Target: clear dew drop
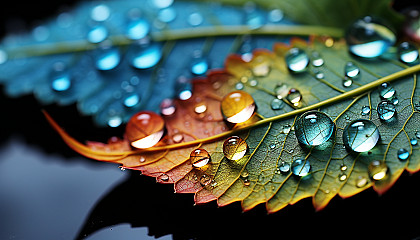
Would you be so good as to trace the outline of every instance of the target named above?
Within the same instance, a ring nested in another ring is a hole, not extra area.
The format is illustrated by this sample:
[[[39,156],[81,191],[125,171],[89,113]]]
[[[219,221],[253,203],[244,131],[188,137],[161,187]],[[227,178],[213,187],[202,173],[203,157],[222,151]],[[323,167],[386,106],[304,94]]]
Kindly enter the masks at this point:
[[[338,176],[338,180],[341,181],[341,182],[346,180],[347,179],[347,175],[344,173],[340,173]]]
[[[398,50],[399,59],[404,63],[409,64],[415,63],[419,58],[419,50],[412,44],[408,42],[404,42],[399,45]]]
[[[377,19],[367,16],[357,20],[347,29],[345,38],[349,47],[349,51],[353,54],[360,57],[365,58],[373,58],[377,57],[381,55],[388,50],[389,47],[393,45],[396,41],[396,37],[394,33],[380,21]]]
[[[404,148],[400,148],[397,152],[397,156],[399,160],[403,161],[407,160],[410,155],[409,151],[408,150]]]
[[[112,116],[108,118],[107,122],[108,126],[113,127],[117,127],[121,125],[122,123],[122,118],[118,115],[114,115],[116,116]]]
[[[177,133],[172,136],[172,141],[175,143],[179,143],[183,141],[184,137],[185,136],[181,133]]]
[[[346,171],[348,167],[346,166],[348,165],[342,164],[340,167],[341,172],[342,171]]]
[[[377,143],[380,137],[378,128],[372,121],[364,119],[358,119],[360,120],[355,120],[351,122],[344,128],[343,135],[343,142],[346,148],[356,152],[365,152],[371,150]]]
[[[149,111],[142,111],[132,116],[128,122],[126,126],[125,135],[128,140],[133,147],[141,149],[149,148],[155,145],[159,142],[162,137],[164,133],[164,122],[163,118],[159,115],[153,112]]]
[[[174,103],[172,99],[163,99],[160,105],[160,111],[162,115],[166,116],[170,116],[174,114],[176,110],[175,104]]]
[[[295,106],[299,106],[301,104],[302,96],[302,95],[298,89],[293,88],[291,89],[290,89],[286,97],[286,98],[291,104]]]
[[[242,171],[240,175],[242,178],[247,178],[249,175],[249,173],[246,169]]]
[[[377,107],[377,112],[380,119],[385,121],[389,121],[393,119],[394,116],[395,118],[396,113],[396,109],[395,105],[391,102],[387,100],[384,100],[380,102]]]
[[[279,110],[283,108],[284,106],[284,102],[281,100],[276,98],[272,100],[270,105],[271,105],[272,110]]]
[[[221,105],[221,110],[225,120],[231,123],[241,123],[246,121],[252,117],[256,110],[256,105],[254,100],[251,95],[246,92],[238,90],[230,93],[225,96],[222,100]]]
[[[135,68],[140,69],[146,69],[151,68],[157,65],[160,60],[162,56],[162,50],[159,44],[153,43],[151,44],[135,44],[133,45],[131,50],[130,51],[130,57],[129,55],[131,65]]]
[[[206,150],[198,148],[198,149],[193,150],[190,155],[190,161],[193,167],[197,168],[201,168],[207,165],[210,161],[210,155]]]
[[[323,65],[324,64],[324,60],[318,52],[312,52],[312,58],[311,62],[314,67],[319,67]]]
[[[353,79],[357,78],[359,77],[361,73],[360,69],[355,63],[351,62],[347,62],[344,68],[344,72],[346,77]]]
[[[290,163],[282,161],[279,166],[278,169],[280,172],[281,173],[285,174],[289,172],[291,167],[290,164]]]
[[[300,177],[304,177],[308,175],[310,172],[311,167],[309,161],[304,159],[296,159],[298,160],[294,160],[291,166],[291,170],[293,174]]]
[[[294,73],[298,73],[302,72],[306,70],[308,66],[310,61],[308,56],[305,51],[299,48],[291,48],[287,53],[285,57],[285,59],[287,66],[290,71]]]
[[[57,92],[64,92],[70,89],[72,82],[71,77],[69,73],[66,69],[65,63],[61,62],[56,62],[53,66],[51,72],[50,71],[51,85],[52,89]]]
[[[134,19],[130,21],[127,25],[126,32],[127,37],[132,40],[138,40],[143,38],[147,36],[150,30],[150,25],[145,19],[139,18],[141,19]]]
[[[335,127],[334,123],[329,116],[322,112],[316,111],[309,111],[301,115],[297,120],[295,126],[295,134],[299,142],[300,143],[309,146],[316,146],[328,141],[331,137],[334,131]]]
[[[1,64],[5,63],[8,59],[8,54],[2,49],[0,49],[0,64]]]
[[[347,88],[352,86],[353,83],[353,79],[352,78],[344,77],[342,81],[343,86]]]
[[[206,58],[203,57],[193,58],[191,65],[191,73],[192,73],[197,76],[205,74],[209,68],[209,64]]]
[[[191,13],[188,17],[187,22],[192,26],[198,26],[202,24],[204,20],[203,16],[198,12],[193,12],[195,13]]]
[[[369,181],[367,177],[363,176],[358,176],[355,181],[355,184],[357,188],[361,188],[366,186],[367,185]]]
[[[176,10],[172,7],[166,7],[168,8],[164,8],[158,11],[157,19],[164,23],[169,23],[175,20],[177,16],[177,14]]]
[[[136,106],[140,103],[140,98],[139,94],[135,93],[133,93],[125,97],[125,99],[123,101],[124,106],[128,108],[132,108]]]
[[[104,47],[100,47],[96,53],[95,55],[95,59],[96,69],[104,71],[111,70],[117,67],[120,62],[121,58],[120,52],[119,52],[118,48],[106,46]]]
[[[380,97],[383,99],[391,99],[396,96],[396,92],[395,90],[391,84],[385,82],[380,85],[378,89],[379,91]]]
[[[289,88],[286,84],[282,83],[280,83],[276,85],[274,89],[274,92],[278,99],[282,99],[286,97],[287,96],[289,92]]]
[[[410,141],[410,143],[412,146],[416,146],[418,144],[418,140],[416,138],[412,138]]]
[[[98,26],[94,26],[87,34],[87,40],[92,43],[99,43],[103,41],[107,38],[109,34],[107,29],[105,26],[101,25],[96,25]]]
[[[243,181],[244,186],[249,186],[251,182],[250,181],[248,178],[245,178]]]
[[[279,9],[273,9],[269,12],[268,16],[268,20],[273,23],[277,23],[281,21],[283,19],[284,15],[284,13]]]
[[[240,90],[244,89],[244,84],[240,82],[239,82],[235,84],[235,88],[238,90]]]
[[[368,106],[363,106],[361,110],[361,115],[364,116],[368,115],[370,112],[370,107]]]
[[[380,180],[384,179],[387,175],[389,171],[389,169],[387,165],[383,162],[378,160],[375,160],[371,162],[368,167],[368,173],[370,178],[374,180]]]
[[[225,140],[224,144],[223,145],[223,152],[226,158],[230,160],[234,160],[235,161],[241,159],[246,154],[248,147],[246,141],[241,138],[237,136],[232,136]]]
[[[111,12],[111,10],[107,5],[101,4],[96,6],[91,10],[91,14],[90,15],[93,20],[98,22],[102,22],[107,20],[110,16]]]

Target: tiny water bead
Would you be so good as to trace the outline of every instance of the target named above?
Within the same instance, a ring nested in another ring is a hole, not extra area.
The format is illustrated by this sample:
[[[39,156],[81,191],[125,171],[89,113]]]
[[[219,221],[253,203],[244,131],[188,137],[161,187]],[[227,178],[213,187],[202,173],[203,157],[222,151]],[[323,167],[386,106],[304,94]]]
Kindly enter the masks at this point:
[[[408,150],[404,148],[400,148],[397,152],[398,159],[402,161],[403,161],[407,160],[410,155],[409,151]]]
[[[351,62],[347,62],[344,69],[345,76],[349,78],[354,79],[359,77],[361,72],[359,68],[355,63]]]
[[[291,169],[293,174],[300,177],[304,177],[308,175],[310,172],[311,167],[309,161],[304,159],[297,159],[292,162]]]
[[[389,169],[387,165],[383,162],[378,160],[375,160],[371,162],[368,167],[368,173],[370,178],[374,180],[379,180],[384,179],[387,175],[389,171]]]
[[[314,67],[319,67],[323,65],[324,64],[324,60],[318,52],[314,51],[311,55],[312,55],[312,60],[311,62]]]
[[[132,116],[126,126],[125,134],[128,140],[133,147],[142,149],[149,148],[157,144],[162,137],[164,133],[164,122],[163,118],[159,115],[153,112],[149,111],[142,111]]]
[[[289,102],[295,106],[299,106],[301,102],[302,98],[302,95],[298,89],[293,88],[291,89],[290,89],[286,97],[286,98]]]
[[[276,98],[272,100],[270,105],[271,105],[272,110],[279,110],[283,108],[284,106],[284,102],[281,100],[277,98]]]
[[[195,58],[192,60],[191,67],[191,73],[193,73],[195,75],[202,75],[206,73],[209,68],[209,64],[206,58],[202,57],[198,57],[200,58]]]
[[[388,121],[392,119],[396,114],[396,109],[395,105],[391,102],[387,100],[384,100],[380,102],[377,107],[377,111],[378,115],[381,120]]]
[[[151,43],[153,44],[148,44],[142,45],[144,44],[134,45],[133,44],[132,49],[130,52],[130,58],[131,64],[134,68],[141,69],[146,69],[154,67],[160,60],[162,56],[162,50],[159,44],[155,44]]]
[[[412,138],[410,141],[410,143],[412,146],[416,146],[418,144],[418,140],[416,138]]]
[[[367,185],[369,181],[367,177],[363,176],[358,176],[356,179],[355,184],[357,188],[361,188],[366,186]]]
[[[396,92],[392,85],[386,82],[380,85],[378,89],[379,91],[380,97],[383,99],[387,99],[389,100],[395,97],[396,93]]]
[[[287,53],[285,57],[285,59],[287,66],[290,71],[294,73],[298,73],[302,72],[306,70],[309,64],[310,60],[306,52],[299,48],[291,48]]]
[[[160,105],[160,111],[162,115],[166,116],[170,116],[174,114],[176,110],[175,104],[174,103],[172,99],[167,98],[167,99],[162,100],[161,104]]]
[[[399,45],[398,50],[399,59],[404,63],[409,64],[415,63],[419,58],[419,50],[412,44],[408,42],[404,42]]]
[[[284,174],[289,172],[291,167],[290,164],[290,163],[282,161],[279,166],[278,169],[281,172],[279,173],[283,173]]]
[[[295,134],[299,142],[300,143],[309,146],[316,146],[328,141],[331,137],[334,131],[335,127],[334,123],[329,116],[322,112],[316,111],[310,111],[301,115],[296,122],[295,127]]]
[[[355,120],[351,122],[344,128],[343,135],[343,142],[346,147],[351,150],[357,152],[365,152],[371,150],[377,143],[380,137],[378,128],[372,121],[364,119],[358,119],[360,120]]]
[[[347,88],[352,86],[353,83],[353,79],[348,77],[344,77],[342,82],[343,86]]]
[[[61,92],[67,91],[71,86],[72,81],[70,75],[66,69],[65,63],[61,62],[56,62],[53,66],[51,71],[50,74],[51,82],[51,86],[54,91]]]
[[[396,40],[395,34],[379,20],[371,17],[367,16],[362,18],[355,21],[348,29],[345,37],[351,53],[357,56],[364,58],[373,58],[377,57],[381,55],[388,50],[388,48],[394,44]]]
[[[364,116],[368,115],[370,112],[370,107],[368,106],[363,106],[361,110],[361,115]]]
[[[209,163],[210,159],[210,155],[206,150],[198,148],[198,149],[193,150],[190,155],[190,161],[194,168],[201,168],[205,166]]]
[[[105,47],[100,47],[96,53],[95,57],[97,70],[98,69],[99,70],[105,71],[114,69],[120,62],[121,56],[119,51],[118,48],[113,47],[109,46],[103,46]]]
[[[226,140],[225,141],[223,145],[223,152],[226,158],[230,160],[234,160],[235,161],[241,159],[246,154],[248,147],[246,141],[241,138],[237,136],[234,136],[230,137]]]
[[[231,123],[241,123],[246,121],[251,118],[251,116],[255,113],[256,109],[256,105],[254,100],[251,95],[246,92],[238,90],[230,93],[225,96],[222,100],[221,105],[221,110],[225,120]]]
[[[150,30],[150,24],[144,19],[140,19],[135,19],[130,21],[127,26],[126,33],[127,37],[132,40],[138,40],[143,38],[147,36]]]

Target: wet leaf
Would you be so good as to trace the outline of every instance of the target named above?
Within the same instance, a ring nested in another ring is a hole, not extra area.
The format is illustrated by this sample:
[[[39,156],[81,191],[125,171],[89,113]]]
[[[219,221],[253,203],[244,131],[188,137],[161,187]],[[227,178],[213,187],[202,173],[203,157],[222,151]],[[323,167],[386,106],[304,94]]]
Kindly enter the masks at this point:
[[[129,169],[139,170],[163,183],[173,183],[177,193],[195,193],[195,202],[199,204],[215,200],[221,207],[240,200],[244,211],[264,202],[268,212],[275,212],[304,198],[312,197],[315,209],[323,209],[334,196],[349,197],[371,187],[380,194],[392,186],[404,170],[415,172],[420,169],[420,159],[417,155],[417,147],[420,97],[417,82],[420,65],[407,66],[399,62],[396,55],[366,60],[350,55],[343,39],[321,38],[312,38],[309,42],[296,38],[288,44],[276,43],[273,51],[265,50],[254,51],[252,60],[248,62],[236,55],[228,57],[225,64],[225,70],[212,72],[207,77],[193,81],[192,97],[187,100],[174,99],[176,109],[173,115],[163,116],[168,133],[155,147],[139,150],[131,150],[128,141],[124,139],[105,145],[94,144],[82,145],[70,137],[50,118],[48,119],[71,147],[86,156],[100,160],[118,163]],[[256,114],[248,121],[234,125],[223,119],[220,109],[223,96],[239,88],[252,95],[257,107]],[[305,145],[296,138],[296,131],[302,127],[297,119],[303,114],[314,110],[324,113],[331,119],[331,124],[317,125],[315,130],[306,129],[305,137],[311,140],[309,133],[329,126],[335,128],[330,138],[318,146]],[[238,136],[246,142],[247,150],[242,158],[235,160],[224,155],[225,140],[233,136]],[[368,119],[378,128],[380,139],[374,139],[373,147],[368,145],[376,135],[372,132],[366,133],[358,127],[355,134],[349,130],[355,120]],[[196,148],[205,149],[212,159],[208,165],[198,168],[191,165],[190,154]],[[394,105],[396,110],[388,120],[381,120],[378,115],[381,111],[378,106],[386,96]],[[309,60],[306,68],[299,72],[291,65],[290,55],[305,53]],[[359,70],[357,77],[349,71],[349,64]],[[350,86],[342,85],[350,76],[354,77]],[[197,112],[196,107],[201,104],[206,105],[206,110]],[[343,138],[344,133],[351,136],[347,142]],[[174,135],[179,134],[183,135],[174,142]],[[282,107],[273,107],[273,100]],[[360,151],[356,146],[363,146],[364,151]],[[358,140],[363,144],[357,145]]]

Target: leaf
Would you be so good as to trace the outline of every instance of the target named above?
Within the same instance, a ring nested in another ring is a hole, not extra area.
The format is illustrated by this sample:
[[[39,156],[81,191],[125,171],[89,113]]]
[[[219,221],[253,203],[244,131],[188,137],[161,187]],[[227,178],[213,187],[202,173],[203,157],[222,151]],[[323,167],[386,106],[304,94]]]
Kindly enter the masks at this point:
[[[292,39],[289,45],[281,43],[274,45],[274,51],[262,50],[254,51],[251,62],[244,62],[237,54],[227,58],[225,70],[210,73],[207,78],[193,81],[193,96],[185,101],[175,99],[176,111],[174,116],[165,117],[167,135],[154,147],[141,150],[129,150],[129,143],[125,139],[97,148],[97,144],[85,146],[71,138],[47,115],[48,119],[71,147],[86,156],[100,160],[121,163],[125,168],[140,170],[143,174],[155,177],[162,183],[173,183],[177,193],[195,193],[195,203],[200,204],[215,200],[221,207],[240,200],[244,211],[249,210],[261,203],[265,203],[268,212],[275,212],[304,198],[312,197],[314,208],[323,209],[336,194],[346,199],[370,187],[381,194],[392,186],[404,170],[415,172],[420,169],[420,160],[417,154],[417,144],[412,144],[410,139],[417,139],[419,97],[417,79],[420,65],[409,67],[397,61],[395,56],[367,61],[350,55],[344,40],[337,40],[331,45],[331,38],[312,38],[309,42],[299,39]],[[306,147],[298,143],[294,130],[297,117],[310,110],[322,111],[332,118],[336,127],[333,137],[324,144],[316,147]],[[257,114],[250,121],[232,128],[222,120],[220,112],[220,98],[239,87],[252,95],[258,107]],[[345,148],[343,142],[343,130],[351,121],[358,119],[371,119],[378,128],[381,137],[378,144],[370,151],[357,153]],[[311,54],[315,51],[321,55],[325,63],[318,67],[311,65],[305,73],[293,74],[287,70],[285,55],[289,49],[297,47]],[[397,116],[392,122],[380,121],[375,108],[381,100],[377,87],[386,82],[391,83],[398,95]],[[277,110],[271,109],[271,102],[278,95],[273,89],[281,83],[302,93],[302,104],[297,107],[284,98],[284,108]],[[222,148],[225,140],[234,134],[242,137],[248,145],[248,153],[237,161],[228,160],[224,155]],[[284,175],[278,169],[282,162],[290,164],[299,158],[311,164],[309,177],[297,177],[289,171]],[[189,160],[189,153],[197,147],[207,150],[211,155],[211,164],[206,168],[194,168]],[[389,171],[384,179],[375,181],[369,177],[368,166],[374,159],[385,163]],[[361,76],[348,88],[343,87],[344,67],[350,61],[360,68]],[[197,103],[206,103],[208,111],[203,114],[194,113]],[[406,149],[409,154],[408,160],[399,160],[397,153],[400,149]],[[183,135],[183,143],[173,143],[172,138],[177,132]],[[362,106],[370,107],[370,114],[362,114]],[[366,183],[360,184],[360,179]]]

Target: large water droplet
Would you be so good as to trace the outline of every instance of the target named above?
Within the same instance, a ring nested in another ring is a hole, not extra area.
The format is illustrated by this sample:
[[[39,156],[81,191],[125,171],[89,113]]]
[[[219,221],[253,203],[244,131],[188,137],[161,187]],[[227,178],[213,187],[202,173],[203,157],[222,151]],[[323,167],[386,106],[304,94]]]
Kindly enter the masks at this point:
[[[354,79],[359,77],[361,72],[359,68],[355,63],[351,62],[347,62],[344,69],[345,76],[349,78]]]
[[[391,99],[396,95],[396,91],[395,90],[391,84],[384,82],[386,83],[382,83],[379,87],[379,92],[380,96],[382,99],[386,99],[390,100]]]
[[[256,105],[254,100],[251,95],[246,92],[238,90],[230,93],[223,98],[221,104],[221,110],[225,120],[231,123],[241,123],[247,121],[253,115],[256,110]]]
[[[297,176],[303,177],[308,175],[310,173],[310,169],[311,167],[309,161],[310,160],[300,159],[296,159],[298,160],[294,160],[291,166],[292,173]]]
[[[145,45],[139,44],[141,45],[134,45],[133,48],[130,53],[131,64],[134,68],[141,69],[147,69],[155,66],[160,60],[162,56],[162,51],[159,44],[155,44]]]
[[[345,128],[343,132],[343,143],[347,148],[356,152],[365,152],[371,150],[377,143],[380,137],[378,128],[372,121],[363,119],[358,119],[360,120],[355,120],[349,123]]]
[[[408,42],[404,42],[400,44],[398,49],[399,59],[403,62],[409,64],[415,63],[419,58],[419,50],[412,44]]]
[[[146,37],[150,30],[150,24],[144,19],[135,19],[133,20],[132,20],[128,23],[126,31],[126,34],[128,38],[134,40],[138,40],[143,38]]]
[[[367,58],[372,58],[377,57],[381,55],[391,46],[395,43],[396,39],[395,34],[387,27],[377,19],[375,19],[367,15],[366,17],[356,20],[349,28],[346,32],[346,40],[349,47],[350,52],[355,55],[360,57]]]
[[[377,107],[377,112],[380,119],[386,121],[390,121],[396,114],[396,109],[395,105],[391,102],[387,100],[384,100],[380,102]]]
[[[397,155],[399,160],[403,161],[407,160],[410,154],[408,150],[404,148],[400,148],[397,152]]]
[[[88,33],[87,36],[87,40],[92,43],[99,43],[105,40],[108,36],[108,31],[106,27],[102,25],[96,25],[98,26],[94,26]]]
[[[379,180],[384,179],[387,175],[389,171],[389,169],[387,165],[383,162],[378,160],[375,160],[371,162],[368,167],[368,173],[370,178],[374,180]]]
[[[192,151],[190,155],[190,161],[194,168],[201,168],[205,166],[209,163],[210,159],[210,155],[209,154],[206,150],[202,149],[199,148]]]
[[[309,146],[316,146],[321,144],[329,140],[333,133],[335,128],[335,125],[329,116],[322,112],[316,111],[309,111],[301,115],[296,122],[295,127],[295,134],[299,142],[300,143]]]
[[[97,69],[105,71],[114,69],[120,62],[120,58],[121,58],[119,50],[114,47],[107,46],[103,47],[100,47],[96,52],[95,58],[96,62],[96,65]]]
[[[69,73],[66,69],[65,64],[62,62],[56,62],[53,66],[52,70],[50,74],[51,82],[51,86],[54,91],[61,92],[68,91],[66,90],[70,89],[72,83],[71,78]]]
[[[298,89],[293,88],[291,89],[290,89],[288,93],[286,98],[289,102],[295,106],[299,106],[301,104],[302,96],[302,95]]]
[[[291,72],[296,73],[302,72],[305,71],[309,64],[309,58],[305,51],[301,49],[297,48],[293,48],[288,51],[288,52],[285,57],[285,60],[288,68]]]
[[[125,134],[132,146],[140,149],[149,148],[157,144],[162,137],[164,133],[164,121],[161,116],[153,112],[149,111],[142,111],[132,116],[126,126]]]
[[[246,154],[248,147],[247,143],[241,138],[237,136],[234,136],[230,137],[226,140],[225,141],[223,145],[223,152],[226,158],[230,160],[236,160],[234,161],[241,159]]]

